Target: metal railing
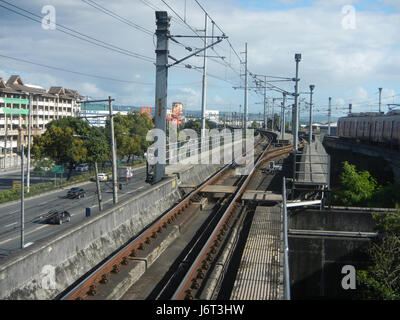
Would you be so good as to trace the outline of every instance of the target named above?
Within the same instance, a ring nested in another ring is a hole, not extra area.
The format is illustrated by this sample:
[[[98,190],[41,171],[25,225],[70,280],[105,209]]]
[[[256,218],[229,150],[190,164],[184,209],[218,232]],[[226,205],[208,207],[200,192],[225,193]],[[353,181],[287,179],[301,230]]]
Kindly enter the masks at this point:
[[[288,220],[286,190],[286,180],[284,176],[283,178],[282,194],[283,198],[282,206],[283,216],[283,224],[284,246],[284,283],[285,287],[284,291],[286,300],[290,300],[290,283],[289,260],[289,256],[288,233]]]

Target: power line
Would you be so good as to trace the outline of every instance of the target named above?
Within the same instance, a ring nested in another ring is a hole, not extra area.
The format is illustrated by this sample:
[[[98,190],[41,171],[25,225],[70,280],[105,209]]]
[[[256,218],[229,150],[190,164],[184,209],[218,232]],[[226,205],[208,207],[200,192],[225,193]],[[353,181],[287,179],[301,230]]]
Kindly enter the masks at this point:
[[[31,61],[19,58],[12,57],[5,55],[0,54],[0,58],[1,57],[9,59],[34,65],[51,69],[59,71],[71,73],[79,75],[84,76],[106,80],[119,82],[128,83],[132,83],[144,85],[154,85],[154,83],[147,83],[135,81],[125,80],[102,76],[85,73],[62,68],[48,65]]]
[[[37,66],[55,70],[74,74],[87,77],[96,78],[104,80],[124,83],[135,84],[150,86],[154,86],[154,83],[141,82],[137,81],[130,80],[126,80],[103,76],[86,73],[81,72],[54,66],[52,66],[23,59],[0,54],[0,57],[17,61]],[[200,82],[198,81],[195,82],[179,83],[172,84],[174,83],[169,84],[172,86],[176,86],[192,84],[197,84]]]
[[[97,39],[72,29],[59,24],[55,24],[58,28],[55,29],[59,31],[79,39],[95,45],[101,47],[105,48],[112,51],[139,59],[149,62],[153,63],[156,61],[151,58],[135,52],[121,48],[119,47]],[[37,20],[22,13],[1,5],[0,6],[1,7],[14,13],[24,17],[40,24],[42,24],[41,17],[29,11],[9,3],[3,0],[0,1],[27,13],[31,15],[40,19],[41,20]],[[75,34],[68,32],[69,31],[73,32],[77,34]],[[63,29],[69,30],[68,31],[62,30]]]
[[[82,1],[96,9],[110,16],[123,23],[132,27],[149,35],[153,36],[154,32],[143,27],[125,18],[110,10],[91,0],[80,0]]]

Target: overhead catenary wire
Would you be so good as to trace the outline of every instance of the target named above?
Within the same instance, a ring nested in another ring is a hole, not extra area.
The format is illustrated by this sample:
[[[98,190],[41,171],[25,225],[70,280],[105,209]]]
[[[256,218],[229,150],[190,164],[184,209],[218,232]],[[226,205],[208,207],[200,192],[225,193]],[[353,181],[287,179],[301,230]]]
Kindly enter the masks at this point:
[[[83,2],[104,13],[125,24],[145,33],[151,36],[153,36],[154,32],[131,21],[108,9],[103,6],[92,0],[80,0]]]
[[[80,32],[56,23],[55,25],[57,26],[56,30],[92,44],[112,51],[132,57],[149,62],[154,63],[155,59],[149,57],[132,51],[128,50],[122,48],[106,42],[84,34]],[[0,5],[0,7],[31,20],[37,23],[42,24],[42,17],[22,8],[12,4],[4,0],[0,0],[0,1],[21,11],[25,12],[29,14],[34,17],[31,17],[6,6]],[[35,17],[39,19],[39,20],[32,18]]]

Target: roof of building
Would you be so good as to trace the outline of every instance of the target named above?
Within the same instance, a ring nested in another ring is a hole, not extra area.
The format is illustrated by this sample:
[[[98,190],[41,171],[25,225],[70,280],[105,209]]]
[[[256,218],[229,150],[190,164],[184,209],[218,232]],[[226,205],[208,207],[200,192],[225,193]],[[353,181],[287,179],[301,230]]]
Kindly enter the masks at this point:
[[[58,97],[66,99],[79,99],[84,98],[76,90],[68,89],[64,89],[59,86],[53,86],[47,91],[39,86],[29,85],[25,85],[20,76],[18,75],[12,75],[5,84],[2,78],[0,78],[0,92],[19,94],[38,94],[47,97],[51,98]]]

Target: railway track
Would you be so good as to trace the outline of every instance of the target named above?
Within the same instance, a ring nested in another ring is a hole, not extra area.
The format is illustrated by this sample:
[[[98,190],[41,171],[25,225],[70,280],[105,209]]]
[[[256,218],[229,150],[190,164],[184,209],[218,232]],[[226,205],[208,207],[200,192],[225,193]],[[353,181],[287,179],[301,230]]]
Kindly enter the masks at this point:
[[[179,278],[175,273],[160,292],[154,295],[155,298],[190,299],[195,299],[202,282],[205,278],[205,274],[219,251],[233,219],[232,218],[240,213],[239,199],[249,182],[257,166],[266,161],[291,151],[292,146],[288,146],[269,151],[268,149],[271,143],[268,139],[263,138],[255,148],[268,141],[267,145],[257,158],[256,164],[249,175],[241,177],[237,182],[237,192],[221,199],[215,209],[215,213],[201,233],[198,240],[194,242],[193,247],[188,250],[186,262],[194,261],[181,270]],[[118,250],[65,291],[58,298],[64,300],[79,300],[95,296],[101,288],[101,284],[106,284],[114,274],[118,273],[121,266],[129,264],[130,260],[136,257],[160,235],[176,222],[182,220],[185,212],[200,193],[203,188],[214,183],[232,169],[232,165],[226,165],[187,195],[138,236]]]

